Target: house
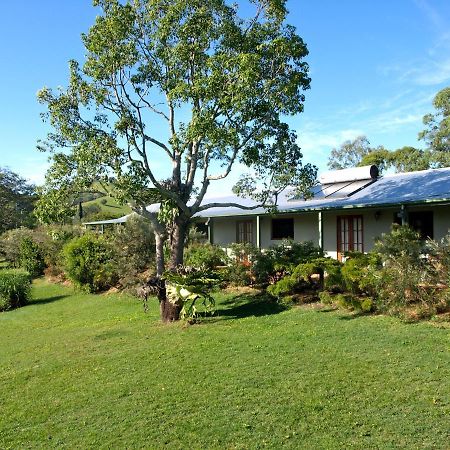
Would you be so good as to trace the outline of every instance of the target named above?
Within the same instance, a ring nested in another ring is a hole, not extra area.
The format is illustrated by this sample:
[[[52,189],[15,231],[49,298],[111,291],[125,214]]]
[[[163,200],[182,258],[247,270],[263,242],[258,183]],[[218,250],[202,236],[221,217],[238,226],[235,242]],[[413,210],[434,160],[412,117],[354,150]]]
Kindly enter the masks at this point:
[[[206,210],[196,220],[207,225],[208,237],[211,243],[227,248],[233,243],[250,243],[262,249],[278,244],[283,239],[292,239],[296,241],[314,241],[330,256],[340,260],[347,251],[369,251],[373,247],[375,238],[383,233],[389,232],[393,223],[408,224],[419,232],[423,238],[429,237],[438,240],[446,235],[450,227],[450,168],[437,169],[380,176],[376,165],[326,172],[319,179],[319,183],[312,188],[312,197],[308,199],[296,198],[292,189],[287,189],[278,197],[277,215],[270,214],[263,208],[248,210],[232,207],[219,207]],[[237,203],[251,207],[255,205],[251,200],[231,196],[207,200],[208,202]],[[87,226],[100,226],[111,222],[118,223],[126,222],[128,216],[119,219],[88,223]],[[154,210],[157,205],[152,205],[147,209]]]
[[[279,199],[277,215],[269,215],[261,208],[250,211],[234,208],[216,208],[206,211],[211,242],[226,248],[234,242],[249,242],[260,248],[268,248],[286,238],[298,241],[314,241],[330,256],[340,260],[347,251],[369,251],[373,247],[375,238],[385,232],[389,232],[393,223],[408,224],[419,232],[423,238],[429,237],[438,240],[446,235],[450,227],[450,168],[436,169],[407,173],[379,176],[375,165],[357,168],[327,172],[319,178],[319,184],[312,188],[312,199],[297,199],[292,195],[292,191],[286,190]],[[226,202],[238,202],[242,199],[228,197],[220,200]],[[243,200],[249,206],[250,202]]]

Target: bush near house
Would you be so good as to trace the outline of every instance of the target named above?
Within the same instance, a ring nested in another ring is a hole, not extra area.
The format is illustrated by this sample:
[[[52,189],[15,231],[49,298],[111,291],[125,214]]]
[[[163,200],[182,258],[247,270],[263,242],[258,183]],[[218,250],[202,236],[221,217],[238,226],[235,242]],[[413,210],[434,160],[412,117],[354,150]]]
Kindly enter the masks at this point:
[[[198,268],[202,268],[206,270],[212,270],[219,266],[225,265],[229,262],[229,258],[223,249],[216,245],[213,245],[208,242],[204,243],[198,242],[194,242],[186,247],[184,255],[184,262],[186,266]]]
[[[104,236],[87,233],[82,236],[72,240],[64,247],[63,251],[65,259],[65,267],[66,273],[69,279],[74,282],[77,286],[90,292],[98,292],[110,288],[117,282],[118,278],[117,270],[114,261],[114,249]]]
[[[13,269],[11,270],[0,270],[0,311],[4,311],[13,309],[26,305],[30,299],[31,293],[31,277],[29,273],[22,270]]]
[[[124,226],[120,226],[116,228],[111,232],[106,234],[105,237],[112,245],[114,249],[114,264],[117,268],[117,272],[120,286],[124,288],[130,288],[140,283],[140,275],[144,272],[149,270],[154,270],[155,262],[155,241],[153,232],[150,223],[145,219],[138,216],[131,216]]]
[[[274,284],[267,288],[267,292],[273,296],[279,298],[290,295],[294,293],[312,289],[320,289],[337,290],[341,289],[342,284],[341,263],[330,258],[321,257],[314,258],[309,261],[298,264],[294,269],[291,274],[285,276]]]
[[[344,264],[325,258],[318,258],[299,264],[291,273],[287,273],[282,279],[266,289],[270,294],[282,301],[291,300],[293,294],[314,289],[318,290],[318,298],[325,304],[333,304],[338,307],[361,312],[377,311],[403,317],[409,320],[425,318],[450,310],[450,235],[440,242],[421,240],[419,235],[408,227],[395,226],[390,233],[382,235],[375,245],[373,251],[366,254],[356,253],[349,253]]]
[[[321,249],[309,241],[305,242],[297,242],[290,240],[283,240],[279,245],[273,246],[267,250],[263,251],[250,244],[234,244],[231,246],[232,256],[227,277],[232,284],[239,285],[247,285],[251,284],[258,285],[263,287],[277,282],[287,275],[291,275],[299,263],[305,263],[324,255]]]

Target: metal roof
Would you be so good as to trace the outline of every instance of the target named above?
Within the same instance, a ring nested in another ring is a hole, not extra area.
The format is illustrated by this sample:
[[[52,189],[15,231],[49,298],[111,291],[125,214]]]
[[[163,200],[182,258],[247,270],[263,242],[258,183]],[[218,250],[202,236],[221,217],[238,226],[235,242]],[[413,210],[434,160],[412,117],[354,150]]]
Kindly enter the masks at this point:
[[[89,222],[84,222],[83,225],[97,225],[112,224],[116,224],[125,223],[132,214],[135,214],[133,213],[126,215],[119,218],[106,220]]]
[[[370,179],[360,180],[330,184],[318,184],[312,188],[313,198],[308,200],[298,199],[293,199],[293,189],[287,189],[278,197],[278,209],[280,213],[316,211],[339,209],[346,209],[370,207],[386,207],[413,204],[450,203],[450,167],[382,176],[376,180]],[[250,210],[246,210],[234,207],[224,207],[220,206],[203,211],[195,217],[220,217],[265,214],[266,210],[260,207]],[[251,207],[256,204],[253,200],[232,196],[203,199],[203,204],[216,203],[236,203]],[[86,223],[83,225],[95,225],[126,222],[129,215],[117,219]],[[154,212],[158,211],[159,204],[148,205],[147,210]]]
[[[278,212],[318,211],[322,210],[356,208],[390,206],[414,204],[422,204],[450,202],[450,168],[444,168],[382,176],[374,181],[367,183],[354,193],[347,196],[340,197],[319,195],[309,200],[291,200],[289,190],[279,197]],[[237,208],[218,207],[203,211],[201,215],[209,217],[262,214],[266,213],[263,207],[248,211]],[[241,199],[237,197],[214,198],[215,202],[229,202],[242,203],[247,206],[253,205],[248,199]],[[318,186],[315,190],[321,192],[324,188]],[[209,199],[208,203],[214,201]]]

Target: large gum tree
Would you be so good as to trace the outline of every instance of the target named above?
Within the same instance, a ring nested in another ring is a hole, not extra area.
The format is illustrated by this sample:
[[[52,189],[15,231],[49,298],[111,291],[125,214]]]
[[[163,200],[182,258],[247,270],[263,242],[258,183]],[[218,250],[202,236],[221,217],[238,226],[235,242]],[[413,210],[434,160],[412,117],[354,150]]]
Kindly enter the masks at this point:
[[[136,212],[149,218],[153,224],[157,245],[157,272],[160,277],[166,269],[172,270],[183,263],[183,250],[188,225],[195,214],[201,214],[211,207],[224,206],[246,207],[237,203],[212,203],[204,200],[208,187],[216,181],[226,179],[235,165],[248,168],[234,187],[235,193],[253,198],[259,205],[273,205],[278,193],[289,185],[302,189],[309,185],[316,175],[315,167],[301,164],[302,155],[295,135],[283,118],[303,111],[304,92],[311,84],[305,59],[307,48],[292,26],[285,24],[286,12],[285,0],[256,0],[231,4],[224,0],[131,0],[125,3],[117,0],[95,0],[93,5],[100,9],[95,23],[82,38],[86,51],[84,65],[71,60],[68,88],[54,90],[43,88],[37,98],[48,109],[44,116],[53,128],[40,147],[52,153],[52,166],[47,175],[42,199],[50,205],[63,204],[64,195],[87,186],[94,180],[113,177],[115,194],[128,201]],[[178,320],[180,308],[161,295],[161,316],[164,321]],[[158,214],[148,212],[145,207],[156,200],[162,205]],[[171,259],[164,261],[163,244],[168,239]]]

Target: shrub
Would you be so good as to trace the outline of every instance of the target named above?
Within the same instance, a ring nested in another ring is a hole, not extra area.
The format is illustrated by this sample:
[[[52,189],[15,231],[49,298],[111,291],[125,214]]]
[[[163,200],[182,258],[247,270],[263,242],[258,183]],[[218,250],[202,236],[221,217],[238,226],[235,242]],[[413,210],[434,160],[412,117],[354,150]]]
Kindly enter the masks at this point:
[[[22,270],[0,270],[0,311],[8,310],[24,306],[30,300],[31,294],[31,278],[30,274]]]
[[[340,293],[335,296],[334,300],[339,307],[352,311],[363,312],[369,312],[373,310],[374,306],[373,299],[366,297],[361,297],[356,295],[350,294],[344,294]]]
[[[274,297],[280,298],[287,295],[292,294],[298,286],[299,280],[295,276],[291,275],[290,276],[286,276],[274,284],[267,287],[267,292]]]
[[[341,269],[341,272],[344,285],[347,290],[354,294],[361,294],[365,293],[369,295],[376,295],[377,285],[377,274],[381,268],[381,258],[379,254],[372,252],[365,254],[358,252],[351,252],[345,262]]]
[[[152,226],[149,221],[140,216],[131,216],[124,226],[117,227],[111,234],[106,236],[110,241],[115,250],[115,262],[121,285],[128,287],[138,283],[139,275],[150,268],[153,268],[155,259],[155,240]]]
[[[33,232],[31,229],[23,228],[19,228],[10,230],[2,234],[0,238],[0,252],[5,259],[9,264],[11,266],[16,268],[20,267],[21,259],[20,255],[21,251],[21,242],[26,238],[31,240],[33,236]]]
[[[22,240],[20,247],[20,266],[28,272],[32,277],[36,277],[42,275],[46,266],[45,265],[43,253],[39,245],[29,238],[27,237]]]
[[[44,228],[47,238],[41,244],[43,250],[45,263],[47,267],[44,272],[47,275],[54,277],[64,278],[64,261],[63,248],[72,238],[81,236],[81,228],[68,225],[52,225]]]
[[[277,282],[267,288],[267,292],[278,298],[285,295],[292,294],[304,288],[317,288],[337,289],[342,285],[342,281],[340,271],[341,264],[337,261],[330,258],[319,257],[306,262],[301,263],[296,266],[291,275],[287,275]],[[318,275],[318,280],[313,280],[313,275]]]
[[[197,242],[190,245],[185,249],[184,259],[185,265],[197,268],[202,268],[207,270],[211,270],[218,266],[224,265],[228,262],[228,258],[224,250],[218,246],[207,243],[201,243]]]
[[[225,271],[224,278],[225,280],[235,286],[249,286],[252,282],[252,276],[251,271],[248,265],[238,262],[233,262]]]
[[[274,260],[274,269],[277,271],[283,271],[292,272],[298,264],[308,262],[323,256],[323,252],[319,247],[315,246],[313,242],[309,241],[303,242],[297,242],[290,240],[283,240],[281,244],[273,247],[269,251],[269,256]]]
[[[254,282],[261,285],[274,284],[286,275],[292,273],[296,266],[300,263],[305,263],[323,255],[322,251],[311,242],[295,242],[291,240],[283,240],[280,244],[272,247],[266,251],[262,251],[246,244],[240,247],[232,247],[235,254],[237,250],[241,254],[246,254],[251,263],[251,275]]]
[[[425,249],[425,244],[420,238],[419,234],[406,225],[401,226],[394,224],[390,233],[382,235],[376,242],[373,250],[380,255],[383,261],[399,258],[407,258],[412,262],[418,262]]]
[[[421,311],[418,316],[423,317],[432,315],[449,305],[445,292],[439,284],[441,270],[447,260],[445,243],[440,251],[438,245],[429,241],[425,243],[421,241],[418,233],[406,227],[393,227],[391,234],[384,234],[375,246],[375,251],[379,252],[379,257],[383,264],[375,268],[373,264],[369,265],[369,279],[368,284],[376,298],[376,308],[383,312],[401,316],[410,310]]]
[[[105,237],[91,234],[86,234],[80,237],[76,238],[67,243],[63,250],[65,258],[67,276],[77,285],[82,288],[86,289],[90,292],[96,292],[107,289],[117,282],[118,276],[113,262],[114,256],[113,247],[106,241]]]
[[[326,305],[331,305],[333,302],[333,298],[330,292],[326,291],[322,291],[318,294],[320,302]]]

